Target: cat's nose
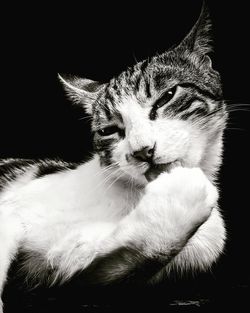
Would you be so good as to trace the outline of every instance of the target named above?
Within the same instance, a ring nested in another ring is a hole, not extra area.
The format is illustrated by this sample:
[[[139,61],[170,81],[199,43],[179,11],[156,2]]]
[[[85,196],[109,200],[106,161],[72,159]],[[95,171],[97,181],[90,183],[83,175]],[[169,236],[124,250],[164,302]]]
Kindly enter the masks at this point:
[[[140,161],[146,162],[150,162],[152,160],[154,153],[154,147],[151,147],[147,146],[141,149],[142,150],[135,151],[132,155],[134,158]]]

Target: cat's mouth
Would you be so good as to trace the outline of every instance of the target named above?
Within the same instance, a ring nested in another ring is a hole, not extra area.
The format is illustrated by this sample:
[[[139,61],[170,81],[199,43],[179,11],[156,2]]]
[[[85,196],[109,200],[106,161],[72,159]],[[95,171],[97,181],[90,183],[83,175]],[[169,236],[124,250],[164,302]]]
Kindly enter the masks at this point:
[[[148,182],[150,182],[157,178],[161,173],[166,172],[170,172],[173,168],[181,165],[181,163],[179,160],[175,160],[175,161],[168,163],[155,164],[151,164],[148,170],[144,174]]]

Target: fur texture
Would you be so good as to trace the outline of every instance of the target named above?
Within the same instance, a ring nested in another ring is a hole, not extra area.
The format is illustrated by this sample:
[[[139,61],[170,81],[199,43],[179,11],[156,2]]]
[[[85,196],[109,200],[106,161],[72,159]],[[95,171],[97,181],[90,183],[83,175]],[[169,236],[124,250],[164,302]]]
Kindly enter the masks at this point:
[[[207,10],[204,5],[199,19],[191,31],[179,45],[163,54],[139,63],[102,85],[86,79],[59,77],[67,92],[74,102],[83,106],[92,117],[92,129],[94,137],[95,156],[89,162],[82,164],[70,164],[60,161],[5,160],[0,162],[0,240],[1,244],[0,265],[0,293],[3,288],[11,262],[20,250],[25,256],[19,266],[35,284],[63,282],[80,272],[85,283],[107,284],[124,281],[155,283],[172,271],[205,270],[213,264],[223,250],[225,235],[224,223],[217,205],[218,195],[216,179],[221,160],[223,133],[228,115],[223,100],[219,74],[212,68],[208,54],[211,50],[210,23]]]

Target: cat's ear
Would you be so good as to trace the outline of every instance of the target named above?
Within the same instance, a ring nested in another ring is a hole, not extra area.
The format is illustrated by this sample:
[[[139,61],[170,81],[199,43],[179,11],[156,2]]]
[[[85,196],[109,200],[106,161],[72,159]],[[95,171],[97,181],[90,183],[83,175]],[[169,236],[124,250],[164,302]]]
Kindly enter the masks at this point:
[[[73,102],[74,103],[83,106],[86,112],[87,113],[91,115],[93,110],[92,111],[92,106],[93,104],[96,100],[98,96],[100,91],[104,88],[104,85],[92,80],[76,77],[63,77],[59,74],[58,73],[58,78],[62,83],[66,92],[69,97]]]
[[[188,34],[183,40],[176,48],[178,51],[191,53],[194,52],[201,56],[205,56],[206,55],[213,50],[211,44],[212,40],[211,35],[211,26],[212,26],[210,18],[209,11],[207,5],[205,1],[203,1],[201,12],[199,17],[197,21],[191,30]]]

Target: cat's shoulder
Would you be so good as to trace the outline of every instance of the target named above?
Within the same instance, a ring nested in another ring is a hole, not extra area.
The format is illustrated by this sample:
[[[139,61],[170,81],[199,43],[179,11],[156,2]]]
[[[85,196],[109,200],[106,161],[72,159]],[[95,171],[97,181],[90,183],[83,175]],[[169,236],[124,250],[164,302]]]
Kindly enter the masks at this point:
[[[11,158],[7,159],[0,159],[0,192],[8,184],[14,182],[26,174],[31,176],[31,180],[43,177],[47,175],[53,174],[67,170],[74,169],[80,164],[53,159],[55,160],[46,159],[42,160],[24,159],[18,159]]]

